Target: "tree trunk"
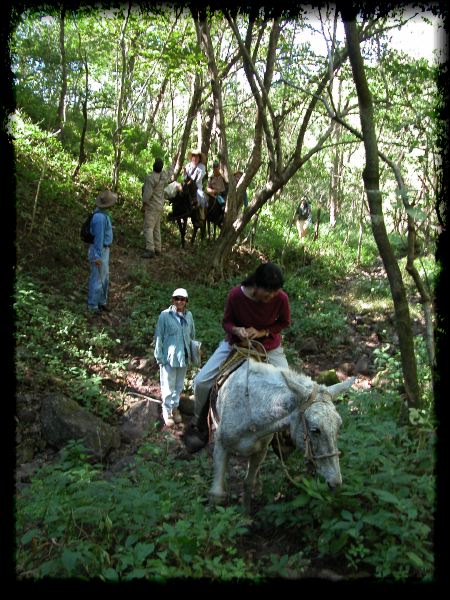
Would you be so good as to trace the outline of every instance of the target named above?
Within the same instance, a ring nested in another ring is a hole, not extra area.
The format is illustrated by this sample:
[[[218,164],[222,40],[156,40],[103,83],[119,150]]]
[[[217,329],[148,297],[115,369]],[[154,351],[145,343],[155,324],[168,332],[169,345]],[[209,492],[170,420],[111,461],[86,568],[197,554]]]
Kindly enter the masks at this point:
[[[119,178],[122,152],[123,134],[123,130],[125,123],[123,117],[124,108],[126,100],[128,63],[127,56],[127,49],[125,35],[131,9],[131,4],[129,4],[127,10],[121,30],[120,40],[119,44],[121,52],[121,77],[119,89],[116,116],[116,128],[113,134],[114,164],[113,163],[112,183],[113,191],[117,192],[119,185]]]
[[[362,243],[364,231],[364,202],[365,194],[364,189],[361,198],[360,208],[359,215],[359,233],[357,251],[357,265],[359,268],[361,261],[361,257]]]
[[[368,87],[360,46],[355,17],[342,14],[346,37],[348,52],[359,103],[361,124],[366,156],[366,163],[363,173],[363,178],[369,205],[373,234],[389,280],[394,306],[404,382],[408,407],[421,407],[421,400],[418,382],[416,358],[414,352],[414,342],[407,298],[400,271],[387,235],[382,208],[382,199],[379,187],[379,170],[378,149],[374,123],[372,98]]]
[[[145,135],[145,146],[147,149],[150,138],[152,134],[156,129],[155,124],[158,111],[161,103],[164,97],[165,92],[170,78],[166,76],[161,86],[159,93],[152,111],[148,116],[147,125]]]
[[[211,149],[212,143],[212,135],[214,119],[214,115],[215,111],[213,104],[206,112],[205,117],[202,123],[202,140],[201,151],[208,157]]]
[[[183,167],[183,163],[188,145],[194,119],[195,119],[200,106],[202,89],[200,77],[198,73],[196,73],[193,84],[193,90],[184,128],[176,158],[174,160],[175,164],[174,171],[174,179],[177,178]]]
[[[321,209],[320,205],[317,209],[316,214],[316,223],[315,227],[314,236],[313,240],[316,241],[319,237],[319,231],[321,215]]]
[[[223,164],[223,174],[226,180],[230,182],[230,174],[228,171],[228,151],[225,127],[222,96],[222,86],[215,58],[213,46],[210,33],[210,28],[203,14],[200,14],[195,21],[198,43],[205,51],[208,61],[208,76],[210,80],[213,100],[215,129],[220,140],[221,152]]]
[[[285,185],[322,146],[331,133],[331,126],[322,134],[314,147],[302,156],[304,140],[315,108],[329,80],[329,68],[325,69],[315,89],[311,91],[311,100],[306,108],[293,151],[290,156],[283,159],[280,129],[280,121],[274,114],[268,95],[272,82],[280,29],[280,23],[275,19],[272,24],[267,51],[264,78],[259,77],[260,67],[255,67],[256,51],[251,48],[253,23],[249,22],[245,43],[241,37],[240,31],[230,12],[225,11],[225,15],[238,42],[240,56],[243,62],[245,73],[257,105],[253,145],[252,151],[243,168],[244,174],[236,185],[235,178],[230,176],[224,224],[220,235],[211,255],[210,271],[211,279],[223,272],[224,265],[228,260],[234,243],[245,225],[275,192]],[[243,213],[242,206],[244,197],[249,184],[257,173],[262,163],[262,155],[263,137],[269,154],[269,178],[263,186],[254,196],[247,210]],[[340,67],[347,55],[346,51],[335,53],[332,69],[334,71]]]
[[[79,33],[79,47],[80,57],[83,62],[85,70],[85,86],[84,95],[82,103],[83,125],[80,140],[79,157],[77,166],[72,176],[73,180],[77,177],[82,165],[86,161],[85,146],[85,140],[87,128],[88,115],[87,111],[87,107],[89,91],[89,76],[87,56],[86,51],[84,54],[84,58],[83,59],[81,48],[81,36]]]
[[[53,131],[59,134],[59,136],[62,140],[63,134],[63,129],[65,121],[65,101],[67,90],[67,69],[65,51],[65,18],[66,8],[63,6],[61,10],[60,27],[60,43],[61,65],[61,87],[59,101],[56,118],[55,126]]]

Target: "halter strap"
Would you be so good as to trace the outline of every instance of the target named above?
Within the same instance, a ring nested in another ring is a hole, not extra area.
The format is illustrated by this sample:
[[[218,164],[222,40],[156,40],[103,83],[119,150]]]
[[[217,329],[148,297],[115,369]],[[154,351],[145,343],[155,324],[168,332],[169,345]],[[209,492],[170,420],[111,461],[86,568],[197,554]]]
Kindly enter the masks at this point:
[[[304,442],[304,453],[305,459],[309,460],[314,463],[317,460],[341,455],[340,451],[336,451],[336,452],[318,455],[314,455],[311,438],[309,432],[305,416],[305,412],[313,403],[317,401],[317,396],[319,387],[317,383],[314,381],[311,392],[307,399],[303,402],[300,408],[300,415],[302,419]],[[329,394],[331,400],[331,394]],[[325,403],[327,401],[321,401]]]

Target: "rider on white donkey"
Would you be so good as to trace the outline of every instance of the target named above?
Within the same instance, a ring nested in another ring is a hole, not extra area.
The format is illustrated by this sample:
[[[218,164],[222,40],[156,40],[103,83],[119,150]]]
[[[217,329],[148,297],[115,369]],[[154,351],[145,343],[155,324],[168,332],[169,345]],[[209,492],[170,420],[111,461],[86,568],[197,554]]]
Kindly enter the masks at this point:
[[[226,335],[213,354],[194,379],[195,409],[195,416],[184,436],[185,445],[190,452],[196,452],[205,446],[208,440],[207,414],[209,393],[223,364],[233,350],[232,344],[248,346],[249,340],[257,340],[263,347],[269,363],[278,367],[287,368],[288,364],[281,343],[281,331],[290,326],[290,308],[288,296],[282,289],[283,283],[283,276],[279,267],[272,263],[263,263],[253,273],[230,291],[224,311],[223,325]]]

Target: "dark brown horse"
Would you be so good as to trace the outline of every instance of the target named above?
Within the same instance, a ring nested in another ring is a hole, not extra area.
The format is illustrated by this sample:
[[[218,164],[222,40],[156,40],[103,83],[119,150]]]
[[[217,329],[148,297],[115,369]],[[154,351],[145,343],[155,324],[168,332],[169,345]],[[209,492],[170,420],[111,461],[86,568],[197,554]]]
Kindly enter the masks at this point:
[[[181,244],[184,249],[188,220],[190,217],[193,227],[193,232],[191,242],[193,244],[195,240],[198,229],[200,229],[202,239],[205,239],[206,225],[206,221],[202,217],[198,201],[196,184],[188,176],[182,184],[182,190],[177,193],[170,201],[172,205],[172,211],[168,216],[168,220],[177,222],[181,237]]]
[[[221,229],[223,225],[224,216],[225,210],[225,204],[220,202],[217,198],[207,194],[206,196],[208,201],[207,210],[206,221],[208,233],[208,240],[211,236],[211,223],[213,226],[213,239],[216,240],[216,228]],[[222,198],[226,195],[222,194]]]

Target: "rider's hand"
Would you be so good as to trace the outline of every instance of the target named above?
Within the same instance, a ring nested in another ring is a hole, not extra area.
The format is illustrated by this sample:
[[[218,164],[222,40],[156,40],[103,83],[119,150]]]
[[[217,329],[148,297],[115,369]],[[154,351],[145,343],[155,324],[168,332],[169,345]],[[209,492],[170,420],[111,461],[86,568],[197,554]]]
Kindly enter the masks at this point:
[[[258,330],[252,327],[246,329],[248,338],[253,340],[254,339],[266,337],[267,333],[267,330],[263,329],[264,330]]]
[[[234,334],[242,340],[244,340],[248,339],[248,335],[247,331],[245,327],[235,327],[234,330]]]

